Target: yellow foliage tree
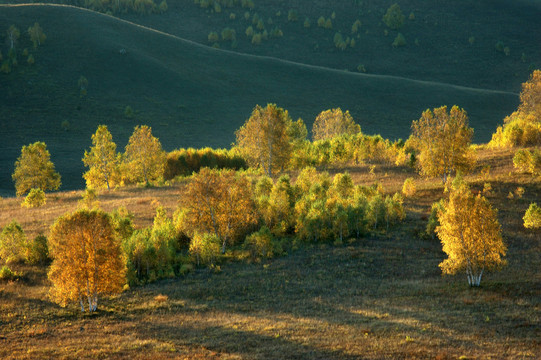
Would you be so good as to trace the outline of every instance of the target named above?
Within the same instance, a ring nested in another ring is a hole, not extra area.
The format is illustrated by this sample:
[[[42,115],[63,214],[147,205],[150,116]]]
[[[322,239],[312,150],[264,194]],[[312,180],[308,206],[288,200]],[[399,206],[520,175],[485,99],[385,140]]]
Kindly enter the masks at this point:
[[[61,184],[61,177],[55,170],[55,166],[50,160],[50,154],[44,142],[37,142],[22,147],[21,154],[15,163],[15,170],[11,177],[15,183],[16,193],[18,197],[27,193],[32,189],[51,190],[55,190],[59,188]]]
[[[224,253],[228,242],[234,241],[253,227],[257,221],[254,204],[252,197],[251,183],[248,177],[230,170],[212,170],[204,167],[199,173],[194,175],[191,181],[186,188],[181,199],[181,206],[184,210],[183,215],[183,229],[191,238],[197,233],[213,233],[222,243],[222,253]]]
[[[163,175],[166,161],[166,154],[163,150],[159,139],[153,136],[150,127],[145,126],[136,126],[132,135],[125,149],[125,165],[128,178],[135,182],[143,182],[148,183],[157,179]]]
[[[506,264],[504,259],[507,249],[501,236],[501,227],[497,219],[497,212],[484,197],[480,195],[474,196],[466,184],[455,179],[451,189],[449,200],[444,203],[444,210],[439,212],[438,217],[440,224],[435,230],[441,240],[443,251],[449,256],[439,266],[445,274],[454,274],[461,271],[465,271],[470,286],[479,286],[484,272],[497,269]]]
[[[85,312],[85,299],[88,303],[88,310],[92,312],[97,310],[99,295],[115,294],[120,292],[126,280],[125,275],[126,271],[119,241],[116,237],[114,228],[109,215],[99,210],[80,210],[76,212],[60,217],[52,227],[49,239],[50,252],[53,259],[48,276],[53,285],[50,292],[53,300],[64,306],[69,301],[78,301],[81,307],[81,311]]]
[[[118,182],[120,178],[120,155],[116,151],[116,144],[113,142],[111,133],[108,130],[106,125],[99,125],[95,134],[92,135],[92,146],[89,151],[85,151],[84,156],[82,160],[85,166],[90,169],[82,175],[86,181],[87,188],[98,188],[106,186],[109,191],[111,185]]]
[[[269,177],[272,176],[273,171],[284,168],[288,163],[291,156],[290,149],[290,144],[288,134],[288,128],[291,122],[288,111],[278,107],[274,104],[268,104],[264,109],[258,105],[254,108],[250,117],[240,129],[236,131],[236,137],[237,145],[242,153],[248,161],[250,166],[261,167]]]
[[[339,108],[327,110],[320,113],[315,119],[312,130],[312,135],[313,141],[328,139],[342,135],[352,135],[360,133],[361,131],[360,125],[356,124],[348,111],[344,112]]]
[[[412,122],[412,133],[410,139],[412,145],[419,153],[418,160],[421,174],[431,176],[441,176],[444,183],[453,172],[458,171],[466,172],[471,169],[475,161],[474,154],[470,147],[471,142],[473,135],[473,129],[468,126],[468,118],[466,112],[455,105],[448,113],[447,106],[436,108],[432,111],[428,109],[424,111],[420,119]]]

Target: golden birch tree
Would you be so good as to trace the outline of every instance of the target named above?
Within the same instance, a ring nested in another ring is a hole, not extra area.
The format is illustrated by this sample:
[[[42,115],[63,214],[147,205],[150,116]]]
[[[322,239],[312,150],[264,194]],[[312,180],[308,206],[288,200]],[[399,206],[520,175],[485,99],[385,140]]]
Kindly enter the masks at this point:
[[[150,127],[145,126],[136,126],[125,149],[125,156],[124,156],[127,175],[132,181],[148,183],[157,179],[163,175],[166,161],[166,154],[163,150],[159,139],[153,136]]]
[[[184,230],[192,237],[197,233],[212,233],[222,242],[222,253],[225,252],[227,244],[235,240],[252,228],[256,224],[255,207],[252,198],[252,191],[250,179],[246,176],[230,170],[213,170],[204,167],[199,173],[194,175],[191,181],[186,188],[181,199],[181,206],[184,210]]]
[[[108,130],[106,125],[100,125],[95,134],[92,135],[92,146],[89,151],[85,151],[84,156],[82,160],[85,166],[90,169],[82,175],[86,181],[87,188],[98,188],[106,186],[108,190],[120,180],[120,155],[116,151],[117,145],[113,142],[111,133]]]
[[[468,119],[466,111],[454,105],[448,113],[446,105],[432,110],[428,109],[424,111],[420,119],[412,123],[412,128],[411,141],[418,154],[418,163],[421,174],[431,176],[440,176],[444,183],[450,175],[457,171],[467,172],[473,165],[475,158],[470,146],[474,130],[468,126]]]
[[[55,171],[55,166],[50,160],[50,154],[44,142],[37,142],[22,147],[21,154],[15,163],[15,170],[11,177],[15,183],[16,192],[17,196],[21,196],[27,193],[32,189],[51,190],[55,190],[59,188],[61,184],[61,178],[59,173]]]
[[[250,117],[240,129],[236,131],[236,142],[241,152],[248,160],[249,165],[255,167],[261,167],[268,176],[272,176],[273,171],[283,169],[288,163],[291,156],[290,149],[291,145],[289,141],[288,132],[288,127],[291,122],[288,111],[278,107],[274,104],[269,104],[264,108],[258,105],[254,109]]]
[[[49,241],[50,250],[53,260],[48,273],[52,286],[50,293],[53,300],[64,306],[70,301],[77,301],[81,307],[81,311],[85,312],[85,302],[88,303],[88,311],[92,312],[97,310],[99,296],[120,293],[126,281],[126,269],[121,250],[120,241],[116,238],[115,231],[109,215],[99,210],[80,210],[76,212],[61,217],[52,225]]]
[[[353,135],[361,132],[360,125],[356,124],[348,111],[344,112],[339,108],[326,110],[317,116],[314,122],[312,130],[312,137],[313,141],[329,139],[342,135]]]
[[[474,196],[466,184],[456,180],[451,189],[449,200],[444,203],[444,210],[439,212],[438,217],[440,225],[435,229],[441,241],[443,250],[448,256],[439,266],[444,274],[454,274],[465,271],[469,286],[479,286],[484,272],[497,269],[507,263],[503,258],[506,254],[507,249],[501,235],[501,227],[497,219],[497,212],[484,197],[479,194]]]

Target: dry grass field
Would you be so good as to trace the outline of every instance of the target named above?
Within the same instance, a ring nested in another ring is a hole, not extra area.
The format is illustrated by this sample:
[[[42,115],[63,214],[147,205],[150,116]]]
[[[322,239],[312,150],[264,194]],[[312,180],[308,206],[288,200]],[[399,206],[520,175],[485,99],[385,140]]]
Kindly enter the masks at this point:
[[[437,265],[445,257],[438,241],[421,236],[431,204],[446,194],[438,180],[421,178],[411,169],[377,165],[371,174],[368,166],[352,166],[347,168],[356,183],[371,184],[378,180],[389,194],[400,189],[405,178],[415,177],[418,193],[405,201],[407,217],[405,222],[386,233],[375,233],[362,239],[351,239],[340,245],[322,244],[306,246],[275,259],[253,263],[239,260],[234,249],[218,270],[198,269],[181,277],[127,290],[117,297],[103,300],[95,314],[81,314],[76,306],[62,308],[47,300],[48,284],[45,267],[20,265],[13,268],[24,275],[17,281],[0,283],[0,358],[17,359],[55,358],[258,359],[538,359],[541,348],[541,277],[540,258],[541,244],[539,232],[523,229],[521,218],[530,202],[541,200],[541,180],[530,175],[516,173],[512,166],[512,150],[490,150],[480,147],[478,169],[466,178],[475,190],[481,190],[487,181],[493,186],[488,198],[497,209],[508,249],[508,265],[502,272],[487,275],[478,289],[468,287],[465,276],[443,277]],[[157,203],[164,205],[171,215],[181,194],[178,185],[164,188],[124,188],[99,194],[101,207],[108,211],[122,205],[134,213],[136,227],[150,226]],[[19,220],[29,237],[45,232],[56,217],[77,207],[82,192],[49,193],[46,206],[35,209],[20,208],[21,199],[5,198],[0,201],[0,227],[13,219]],[[328,169],[333,172],[345,169]]]

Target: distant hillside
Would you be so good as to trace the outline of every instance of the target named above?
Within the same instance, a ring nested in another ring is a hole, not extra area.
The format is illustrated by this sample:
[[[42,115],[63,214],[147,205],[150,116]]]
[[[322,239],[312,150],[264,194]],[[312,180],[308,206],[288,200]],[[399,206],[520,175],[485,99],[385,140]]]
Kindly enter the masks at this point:
[[[273,102],[289,110],[292,118],[302,117],[310,127],[318,112],[333,107],[348,108],[365,133],[377,133],[390,138],[407,138],[412,120],[418,118],[425,108],[457,104],[467,110],[478,141],[487,141],[499,122],[518,105],[517,93],[467,88],[438,83],[417,81],[394,77],[360,74],[292,63],[276,59],[239,54],[204,46],[109,16],[73,7],[49,5],[26,5],[22,6],[0,6],[0,30],[3,35],[11,23],[20,28],[22,33],[37,20],[47,35],[46,43],[34,51],[26,34],[22,34],[17,48],[28,48],[35,58],[35,64],[29,67],[21,57],[19,65],[9,74],[0,73],[0,94],[2,142],[0,146],[0,193],[13,193],[11,174],[21,146],[39,140],[45,141],[63,178],[63,189],[82,188],[82,157],[98,124],[108,125],[121,151],[136,124],[149,124],[167,150],[190,146],[229,146],[234,140],[234,132],[246,119],[255,105]],[[88,79],[87,96],[81,97],[77,81],[82,75]],[[133,108],[135,115],[131,119],[123,114],[127,105]],[[7,54],[7,42],[1,52]]]

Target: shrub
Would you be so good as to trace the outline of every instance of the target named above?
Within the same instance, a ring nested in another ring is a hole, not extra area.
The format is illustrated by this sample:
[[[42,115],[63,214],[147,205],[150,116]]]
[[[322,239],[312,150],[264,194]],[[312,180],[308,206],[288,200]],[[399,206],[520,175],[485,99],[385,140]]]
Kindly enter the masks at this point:
[[[46,203],[46,199],[44,191],[42,189],[38,189],[32,188],[21,205],[24,207],[29,208],[39,207],[45,204]]]
[[[514,167],[519,171],[534,174],[541,173],[541,151],[537,149],[531,151],[524,149],[519,149],[515,154],[513,160]]]
[[[252,26],[251,25],[246,28],[245,33],[247,37],[252,37],[254,34],[254,30]]]
[[[32,54],[30,54],[27,59],[27,63],[30,65],[33,65],[35,62],[35,60]]]
[[[158,8],[158,11],[161,13],[163,13],[167,11],[168,9],[168,5],[166,1],[167,0],[163,0],[160,4]]]
[[[30,264],[46,264],[49,260],[49,254],[47,238],[42,234],[35,237],[29,246],[27,258],[27,262]]]
[[[318,27],[325,27],[325,21],[326,21],[324,17],[322,16],[318,18],[317,23]]]
[[[398,47],[405,46],[406,44],[406,40],[404,36],[400,33],[398,33],[392,44],[393,47]]]
[[[265,26],[263,20],[259,20],[257,23],[256,28],[259,30],[264,30],[265,28]]]
[[[209,43],[214,43],[218,41],[219,41],[219,36],[217,32],[213,31],[208,34],[208,39]]]
[[[131,106],[127,105],[125,108],[124,112],[124,116],[128,119],[132,119],[134,116],[134,111]]]
[[[537,229],[541,228],[541,208],[536,205],[538,204],[534,203],[531,203],[525,214],[523,218],[525,228],[533,229]]]
[[[389,7],[386,13],[383,17],[383,22],[390,28],[396,30],[402,27],[403,23],[404,23],[405,17],[402,12],[399,5],[395,3]]]
[[[291,9],[288,12],[288,21],[292,22],[297,21],[298,21],[298,14],[297,10]]]
[[[214,12],[219,13],[221,13],[222,9],[220,4],[217,2],[215,2],[214,5]]]
[[[222,30],[221,34],[222,40],[227,41],[235,41],[236,39],[236,33],[234,29],[228,28],[226,28]]]
[[[4,265],[0,270],[0,280],[5,280],[10,281],[15,280],[18,278],[18,274],[14,272],[6,265]]]
[[[416,187],[413,178],[408,178],[404,181],[402,189],[402,194],[407,197],[411,197],[415,195],[416,191]]]
[[[495,49],[500,52],[504,52],[505,45],[504,44],[502,41],[497,41],[495,45]]]
[[[310,19],[307,17],[306,17],[303,24],[304,28],[310,28],[311,24]]]
[[[190,243],[189,252],[194,258],[197,266],[202,265],[214,265],[216,261],[220,254],[220,241],[216,235],[208,233],[201,234],[199,233],[195,233]]]
[[[273,37],[282,37],[283,35],[283,33],[281,29],[277,27],[276,27],[271,31],[270,35]]]
[[[327,29],[331,29],[333,28],[332,21],[330,18],[325,21],[325,26],[323,26]]]
[[[263,257],[264,258],[269,258],[273,257],[273,253],[272,234],[268,227],[264,226],[258,231],[254,233],[247,237],[244,245],[246,249],[248,249],[253,260]]]
[[[5,227],[0,234],[0,256],[6,263],[22,261],[27,258],[28,246],[27,237],[19,223],[14,220]]]
[[[234,13],[230,13],[229,17],[231,21],[232,20],[235,20],[236,18],[236,14]]]
[[[429,216],[427,225],[425,231],[426,235],[434,239],[436,236],[436,231],[435,233],[436,228],[440,225],[438,218],[438,214],[444,211],[445,210],[444,201],[443,199],[439,201],[432,204],[431,208],[431,212]]]
[[[362,25],[361,21],[357,19],[353,24],[351,29],[351,33],[354,34],[356,34],[361,26]]]
[[[262,34],[258,33],[257,33],[253,35],[251,42],[252,44],[257,45],[261,44],[262,38]]]

